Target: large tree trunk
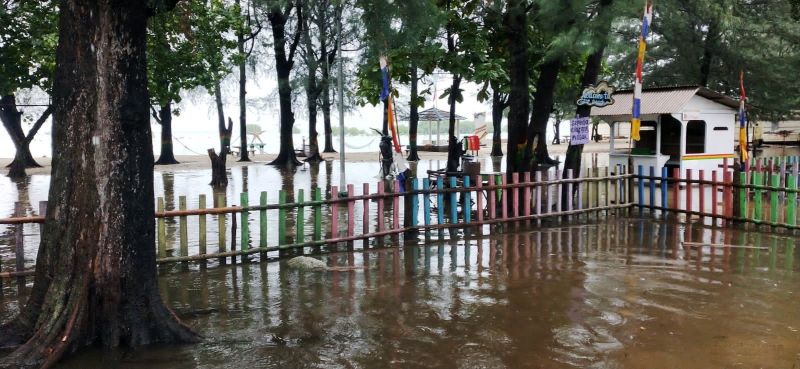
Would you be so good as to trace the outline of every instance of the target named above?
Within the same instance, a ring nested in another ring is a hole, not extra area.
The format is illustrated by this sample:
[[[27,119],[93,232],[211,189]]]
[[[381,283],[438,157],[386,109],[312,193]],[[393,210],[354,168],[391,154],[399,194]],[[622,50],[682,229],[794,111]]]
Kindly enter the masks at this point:
[[[299,34],[296,34],[288,56],[286,50],[286,40],[285,28],[288,18],[279,5],[273,5],[270,9],[268,16],[273,34],[273,48],[275,55],[275,68],[277,77],[280,112],[280,150],[278,156],[268,164],[285,167],[297,166],[301,164],[296,157],[293,142],[293,127],[295,119],[292,107],[290,75],[293,64],[294,51]],[[298,25],[302,24],[302,16],[301,7],[297,7],[298,13]],[[294,32],[301,32],[300,29]]]
[[[548,155],[546,133],[549,119],[553,109],[555,88],[558,80],[558,76],[562,63],[562,59],[558,58],[547,62],[539,66],[539,76],[537,80],[530,122],[528,129],[527,144],[525,151],[525,158],[524,165],[528,165],[535,163],[536,166],[541,165],[551,165],[555,163]]]
[[[226,128],[225,121],[224,109],[219,82],[216,82],[214,92],[218,118],[218,128],[220,139],[220,152],[218,156],[214,150],[209,148],[208,154],[211,161],[212,173],[212,181],[209,183],[214,189],[219,190],[225,188],[228,183],[226,167],[226,161],[227,157],[230,152],[230,145],[233,123],[230,117]]]
[[[503,156],[502,145],[502,122],[503,112],[507,106],[507,100],[503,98],[502,94],[495,85],[493,88],[492,109],[492,119],[493,131],[491,156],[499,157]]]
[[[505,21],[507,25],[510,49],[510,84],[508,126],[508,136],[506,154],[506,166],[507,174],[523,170],[523,160],[526,143],[529,109],[528,84],[529,79],[527,17],[524,4],[519,0],[508,0],[508,10]]]
[[[326,65],[322,70],[322,82],[323,88],[321,94],[321,107],[323,115],[324,133],[324,146],[323,153],[334,153],[336,152],[333,146],[332,138],[331,107],[332,105],[330,97],[330,73],[329,69],[330,63],[326,63]]]
[[[699,78],[698,82],[700,86],[707,87],[711,71],[712,62],[714,57],[714,52],[719,36],[719,30],[716,22],[712,21],[709,25],[704,43],[704,50],[700,65]]]
[[[163,343],[196,341],[199,337],[180,322],[164,304],[159,294],[155,260],[153,163],[145,61],[147,5],[144,1],[117,2],[78,0],[61,0],[60,5],[59,37],[54,84],[53,166],[47,213],[38,254],[33,291],[17,318],[0,328],[0,346],[23,344],[0,362],[0,368],[35,368],[52,366],[64,353],[97,344],[108,348]]]
[[[599,21],[605,22],[600,29],[602,42],[598,48],[588,57],[581,81],[581,90],[582,90],[592,85],[596,85],[602,65],[603,57],[607,42],[607,38],[611,28],[611,20],[614,18],[607,14],[610,10],[613,0],[601,0],[599,4],[598,16]],[[572,178],[579,178],[581,174],[581,162],[584,145],[570,145],[567,151],[564,165],[563,178],[568,178],[568,170],[572,170]],[[589,117],[591,114],[591,106],[585,105],[579,105],[576,109],[576,118]],[[570,194],[565,185],[562,191],[562,203],[566,203],[568,200],[567,196],[572,196],[577,190],[577,186],[574,187],[573,194]],[[593,126],[593,134],[596,127],[597,126]]]
[[[416,102],[418,99],[418,71],[416,66],[413,62],[411,68],[410,93],[410,103],[409,126],[409,155],[407,160],[412,161],[420,161],[417,148],[417,138],[419,118],[418,112],[419,108]]]
[[[317,125],[317,89],[316,82],[311,82],[309,77],[309,84],[314,86],[308,88],[313,88],[314,92],[308,92],[309,136],[309,150],[308,157],[304,160],[307,162],[318,162],[323,160],[320,155]]]
[[[239,70],[239,107],[240,113],[239,117],[240,137],[240,144],[241,146],[239,162],[250,162],[249,153],[247,149],[247,143],[246,94],[246,84],[247,80],[246,73],[246,55],[244,49],[245,41],[243,32],[238,32],[237,37],[237,47],[241,59],[238,66]]]
[[[453,78],[449,100],[449,123],[448,134],[449,138],[448,143],[447,172],[453,172],[457,171],[460,165],[460,159],[464,152],[463,147],[458,145],[457,132],[455,131],[456,121],[456,116],[455,112],[456,108],[456,97],[459,93],[460,85],[462,78],[460,75],[454,75]]]
[[[52,111],[52,107],[48,107],[34,124],[26,136],[22,128],[22,112],[17,109],[15,95],[11,94],[0,97],[0,120],[11,138],[16,150],[14,160],[7,166],[9,169],[8,177],[13,178],[21,178],[26,176],[25,168],[30,168],[41,167],[34,159],[30,151],[29,145],[38,131],[49,117]]]
[[[171,103],[168,103],[160,108],[158,114],[161,127],[161,152],[159,158],[155,163],[157,165],[163,165],[180,164],[174,157],[172,132],[171,128],[172,124],[172,112]]]

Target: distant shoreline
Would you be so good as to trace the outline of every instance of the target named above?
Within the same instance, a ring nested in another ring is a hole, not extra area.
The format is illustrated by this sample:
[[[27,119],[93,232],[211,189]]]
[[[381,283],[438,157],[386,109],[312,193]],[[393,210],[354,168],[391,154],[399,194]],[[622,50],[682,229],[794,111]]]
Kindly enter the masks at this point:
[[[210,159],[203,155],[176,155],[176,159],[181,164],[169,165],[158,165],[153,169],[158,172],[185,170],[210,170]],[[238,162],[236,157],[228,156],[227,167],[236,167],[248,165],[265,165],[275,158],[278,154],[258,154],[251,156],[252,162]],[[374,152],[366,152],[346,153],[346,162],[378,162],[378,150]],[[29,175],[51,174],[51,157],[40,157],[35,160],[43,167],[26,169]],[[609,142],[596,143],[592,142],[584,146],[584,153],[603,153],[608,152]],[[447,152],[419,152],[421,160],[447,160]],[[547,145],[551,155],[565,154],[568,147],[566,143],[559,145]],[[8,171],[6,167],[14,158],[0,158],[0,173],[5,176]],[[484,146],[479,152],[479,157],[483,158],[488,157],[491,151],[491,146]],[[322,157],[326,160],[338,160],[339,153],[322,153]],[[507,149],[504,144],[503,150]]]

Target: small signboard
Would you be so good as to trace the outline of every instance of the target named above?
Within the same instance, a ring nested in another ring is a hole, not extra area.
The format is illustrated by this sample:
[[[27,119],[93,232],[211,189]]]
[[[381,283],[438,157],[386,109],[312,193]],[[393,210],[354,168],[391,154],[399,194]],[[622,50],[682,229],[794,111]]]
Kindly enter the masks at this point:
[[[590,139],[589,123],[590,119],[589,117],[584,117],[570,120],[570,145],[583,145],[588,143]]]
[[[596,86],[590,86],[583,90],[581,96],[576,103],[577,105],[603,107],[613,105],[615,101],[612,96],[615,90],[613,86],[609,85],[606,81],[602,81]]]

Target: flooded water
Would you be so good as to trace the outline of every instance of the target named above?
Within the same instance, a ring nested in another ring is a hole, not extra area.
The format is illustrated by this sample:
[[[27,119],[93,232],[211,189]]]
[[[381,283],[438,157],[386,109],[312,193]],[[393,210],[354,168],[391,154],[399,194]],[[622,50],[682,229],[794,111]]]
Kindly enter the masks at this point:
[[[188,324],[206,337],[202,344],[184,346],[154,347],[105,357],[99,352],[84,352],[61,363],[60,368],[589,368],[796,368],[800,363],[800,261],[795,250],[795,238],[766,232],[747,232],[668,223],[645,219],[610,218],[578,225],[508,228],[491,236],[476,236],[386,248],[374,246],[352,252],[338,251],[320,257],[330,265],[364,267],[355,271],[306,272],[288,269],[284,261],[183,269],[176,264],[160,277],[162,296]],[[17,299],[11,287],[5,287],[0,320],[14,315]],[[761,247],[765,248],[684,247],[684,240]]]

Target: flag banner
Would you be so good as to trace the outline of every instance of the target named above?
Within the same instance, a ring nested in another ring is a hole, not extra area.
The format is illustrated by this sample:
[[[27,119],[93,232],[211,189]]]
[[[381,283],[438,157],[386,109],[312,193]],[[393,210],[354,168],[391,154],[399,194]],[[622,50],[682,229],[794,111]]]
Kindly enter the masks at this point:
[[[642,25],[641,33],[638,45],[637,63],[635,73],[635,77],[632,114],[631,127],[631,140],[640,141],[641,111],[642,83],[643,67],[647,44],[646,43],[653,16],[652,4],[651,0],[646,0]]]
[[[388,63],[386,57],[381,56],[379,60],[382,82],[382,87],[380,93],[380,100],[385,101],[389,95],[389,88],[388,67]]]
[[[388,95],[388,128],[390,133],[392,137],[393,145],[395,152],[401,152],[401,148],[399,142],[398,136],[398,132],[396,128],[393,110],[393,104],[392,97]]]
[[[739,130],[739,135],[740,155],[743,163],[748,160],[747,144],[746,125],[747,118],[746,117],[746,93],[744,85],[744,74],[743,70],[740,74],[740,92],[739,113],[738,111],[740,125]]]

